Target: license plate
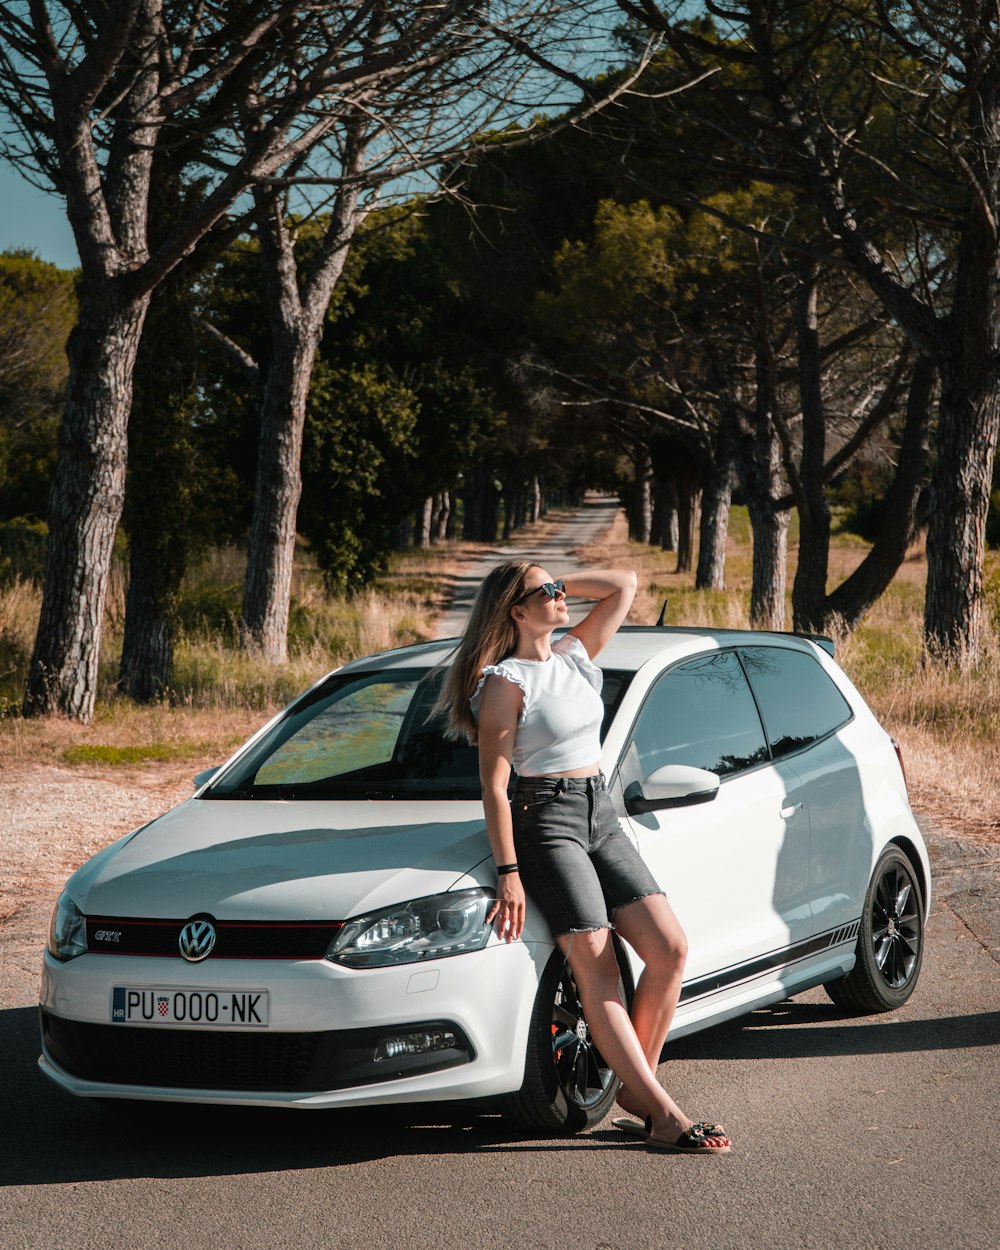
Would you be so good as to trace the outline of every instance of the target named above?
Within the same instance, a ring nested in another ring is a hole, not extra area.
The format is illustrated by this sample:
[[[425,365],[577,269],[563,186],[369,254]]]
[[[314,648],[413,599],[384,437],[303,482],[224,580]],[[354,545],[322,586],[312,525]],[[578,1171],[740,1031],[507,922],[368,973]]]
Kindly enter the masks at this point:
[[[113,990],[111,1018],[114,1023],[156,1025],[268,1026],[269,1021],[269,991],[237,991],[218,989],[183,989],[116,986]]]

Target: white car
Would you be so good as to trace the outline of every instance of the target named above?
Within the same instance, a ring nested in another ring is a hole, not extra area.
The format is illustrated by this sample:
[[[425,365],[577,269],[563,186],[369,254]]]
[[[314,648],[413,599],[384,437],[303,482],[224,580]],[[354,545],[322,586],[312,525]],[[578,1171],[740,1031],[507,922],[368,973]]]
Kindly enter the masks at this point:
[[[487,1099],[533,1127],[563,1133],[593,1125],[609,1111],[618,1085],[591,1042],[572,979],[541,918],[530,907],[522,941],[504,944],[484,921],[496,879],[485,833],[475,749],[446,742],[428,715],[450,642],[402,648],[353,662],[326,677],[258,732],[225,766],[200,779],[194,797],[96,855],[71,877],[54,911],[41,993],[42,1071],[68,1091],[89,1097],[324,1108],[448,1099]],[[822,983],[836,1002],[857,1012],[886,1011],[907,1001],[918,979],[931,884],[927,851],[908,803],[899,752],[834,660],[828,640],[757,632],[635,627],[621,629],[601,655],[606,711],[602,764],[625,827],[664,888],[688,936],[690,950],[673,1039]],[[622,943],[622,989],[629,994],[642,965]]]

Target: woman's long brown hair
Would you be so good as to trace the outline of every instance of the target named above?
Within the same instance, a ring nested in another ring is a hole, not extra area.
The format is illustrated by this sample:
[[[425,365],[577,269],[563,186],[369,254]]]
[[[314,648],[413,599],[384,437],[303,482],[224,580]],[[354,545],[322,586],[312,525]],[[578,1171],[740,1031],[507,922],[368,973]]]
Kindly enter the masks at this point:
[[[468,704],[485,667],[497,663],[513,651],[517,641],[517,630],[510,613],[515,603],[523,594],[527,573],[538,565],[530,560],[514,559],[496,566],[483,581],[472,608],[465,633],[447,672],[433,712],[446,712],[448,720],[446,735],[455,740],[477,741],[477,724]]]

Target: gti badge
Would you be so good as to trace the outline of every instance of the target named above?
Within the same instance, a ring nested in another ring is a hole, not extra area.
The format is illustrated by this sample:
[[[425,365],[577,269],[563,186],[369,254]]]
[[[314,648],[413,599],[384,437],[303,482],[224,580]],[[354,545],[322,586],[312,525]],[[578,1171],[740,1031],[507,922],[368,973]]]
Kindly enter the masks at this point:
[[[215,928],[210,921],[203,919],[194,919],[185,924],[180,931],[178,945],[181,956],[191,962],[197,962],[206,958],[214,947],[217,935]]]

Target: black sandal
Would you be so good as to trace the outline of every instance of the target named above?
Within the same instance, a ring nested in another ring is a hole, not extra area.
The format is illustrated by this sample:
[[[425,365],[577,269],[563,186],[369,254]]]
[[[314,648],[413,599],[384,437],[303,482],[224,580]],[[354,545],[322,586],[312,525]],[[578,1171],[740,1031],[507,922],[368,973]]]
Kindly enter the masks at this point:
[[[674,1143],[654,1138],[650,1135],[645,1136],[647,1149],[655,1152],[701,1154],[699,1153],[720,1154],[729,1153],[731,1148],[725,1133],[721,1125],[701,1122],[694,1124],[677,1138]]]

